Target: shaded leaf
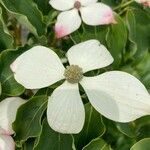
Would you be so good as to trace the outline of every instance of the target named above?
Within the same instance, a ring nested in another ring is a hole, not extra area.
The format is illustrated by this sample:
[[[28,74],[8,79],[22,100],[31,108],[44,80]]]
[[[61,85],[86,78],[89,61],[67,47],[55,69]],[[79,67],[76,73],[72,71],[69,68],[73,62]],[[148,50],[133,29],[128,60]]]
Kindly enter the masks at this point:
[[[35,150],[43,150],[41,149],[46,150],[75,150],[73,141],[73,137],[70,135],[65,134],[61,134],[52,130],[48,124],[46,118],[43,122],[42,132],[41,133],[37,144],[34,149]]]
[[[111,150],[111,147],[101,138],[97,138],[93,140],[92,140],[89,144],[84,147],[83,150]]]
[[[34,145],[35,141],[35,139],[31,138],[27,140],[23,145],[21,149],[22,150],[33,150]]]
[[[149,150],[150,148],[150,138],[146,138],[144,139],[143,139],[132,146],[130,150]]]
[[[13,38],[9,32],[8,31],[6,24],[4,22],[2,14],[2,10],[0,7],[0,51],[10,48],[13,48]]]
[[[118,123],[116,124],[119,131],[121,132],[129,137],[134,138],[132,137],[136,137],[136,132],[135,123],[133,122],[129,123]]]
[[[126,45],[127,39],[127,31],[126,26],[122,19],[119,15],[116,14],[115,16],[117,23],[110,26],[112,27],[109,28],[109,32],[107,34],[106,40],[108,48],[112,55],[114,59],[113,67],[114,65],[114,67],[118,67],[120,64],[122,59],[122,55],[124,51]]]
[[[10,68],[11,63],[15,60],[15,58],[21,54],[24,50],[25,49],[21,48],[20,49],[16,51],[14,50],[7,50],[2,52],[0,56],[0,69],[1,67],[0,74],[0,78],[2,89],[2,94],[12,96],[16,96],[21,95],[24,91],[25,90],[23,86],[16,82],[14,78],[13,73]]]
[[[102,120],[101,115],[89,104],[91,103],[89,103],[85,105],[85,111],[86,115],[85,122],[84,126],[82,130],[78,135],[74,135],[75,140],[75,144],[77,148],[77,149],[81,149],[83,147],[93,139],[95,138],[103,135],[105,131],[105,127]]]
[[[16,140],[20,145],[29,138],[32,137],[37,137],[41,131],[41,119],[44,112],[47,106],[47,101],[48,97],[46,96],[36,96],[32,98],[18,109],[18,110],[15,122],[13,124],[13,128],[16,133],[15,138]]]
[[[135,58],[139,58],[143,57],[144,52],[148,50],[150,46],[150,35],[148,31],[150,31],[150,18],[148,14],[144,11],[140,9],[137,9],[133,8],[135,9],[130,9],[127,11],[126,18],[126,23],[128,28],[129,34],[129,40],[133,43],[134,43],[136,49]]]
[[[88,40],[92,39],[96,39],[100,41],[101,43],[105,45],[106,43],[106,35],[108,31],[108,27],[110,26],[105,25],[107,26],[96,26],[92,27],[84,24],[83,23],[79,31],[77,31],[71,34],[72,40],[73,38],[74,43],[78,43]]]
[[[43,21],[43,17],[42,14],[37,7],[37,5],[31,0],[12,0],[14,1],[6,0],[0,0],[0,3],[11,13],[17,18],[18,22],[19,22],[25,26],[33,33],[40,36],[44,34],[45,34],[46,30],[46,26]]]
[[[121,2],[123,0],[112,0],[114,1],[110,0],[101,0],[101,2],[105,3],[105,4],[110,6],[113,7],[118,6]]]
[[[38,8],[42,11],[44,15],[47,15],[50,10],[51,7],[49,3],[49,0],[43,0],[45,1],[41,0],[34,0],[34,1],[38,6]]]
[[[1,84],[0,82],[0,96],[2,92]]]

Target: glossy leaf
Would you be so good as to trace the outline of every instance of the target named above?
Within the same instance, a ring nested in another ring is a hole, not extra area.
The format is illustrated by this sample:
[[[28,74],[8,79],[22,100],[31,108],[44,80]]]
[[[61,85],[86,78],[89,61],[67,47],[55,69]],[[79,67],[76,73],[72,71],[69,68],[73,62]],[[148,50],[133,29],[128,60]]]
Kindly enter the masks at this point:
[[[74,42],[75,43],[80,43],[80,42],[92,39],[96,39],[100,41],[102,44],[106,44],[106,40],[105,40],[107,32],[108,32],[108,27],[110,27],[106,25],[104,26],[96,26],[92,27],[84,24],[83,23],[79,31],[77,31],[71,34],[71,38]]]
[[[150,52],[145,52],[147,53],[143,54],[143,56],[141,60],[142,61],[139,61],[136,65],[136,69],[138,73],[141,78],[141,79],[146,87],[149,89],[150,89],[150,68],[149,70],[150,62]]]
[[[45,1],[41,0],[34,0],[34,1],[38,6],[38,7],[43,13],[43,14],[47,15],[45,14],[49,14],[48,13],[51,8],[49,4],[49,0],[43,0]]]
[[[112,55],[114,59],[114,64],[113,62],[114,67],[118,67],[120,65],[122,58],[122,54],[125,48],[127,40],[127,31],[126,26],[123,21],[121,17],[120,16],[116,14],[115,18],[117,22],[116,24],[111,25],[110,29],[109,27],[109,32],[107,34],[106,40],[108,48]]]
[[[13,39],[7,28],[6,24],[4,22],[2,14],[2,10],[0,7],[0,51],[4,50],[8,48],[13,48]]]
[[[150,40],[150,35],[148,31],[150,30],[150,22],[149,24],[150,16],[146,12],[140,9],[130,9],[127,11],[126,18],[126,23],[128,28],[129,34],[129,39],[136,47],[136,49],[135,58],[139,58],[138,59],[142,57],[144,53],[144,51],[147,51],[149,49],[150,45],[149,38]]]
[[[120,5],[121,0],[113,0],[115,1],[109,0],[101,0],[102,2],[112,7],[114,7]]]
[[[41,35],[45,34],[46,30],[46,26],[43,21],[43,17],[41,13],[37,7],[37,5],[31,0],[12,0],[14,1],[6,0],[1,0],[0,3],[11,13],[15,16],[20,23],[27,27],[30,31],[36,35],[42,36]]]
[[[140,140],[144,138],[146,138],[150,137],[150,132],[147,131],[150,131],[150,116],[146,116],[144,117],[143,117],[135,121],[135,123],[137,127],[136,130],[137,128],[137,139]]]
[[[0,96],[2,92],[1,82],[0,85]]]
[[[150,138],[147,138],[143,139],[138,142],[132,146],[130,150],[149,150],[150,146]]]
[[[83,147],[93,139],[95,138],[103,135],[105,131],[105,127],[103,123],[101,115],[89,104],[91,103],[89,103],[85,105],[85,109],[86,115],[85,122],[84,126],[82,130],[78,135],[74,135],[75,140],[75,144],[77,148],[77,149],[81,149]]]
[[[2,89],[2,94],[12,96],[16,96],[21,95],[24,91],[25,90],[24,87],[15,81],[14,76],[11,70],[10,71],[10,66],[14,59],[25,50],[21,48],[19,48],[21,49],[17,51],[13,50],[7,50],[2,52],[0,56],[0,69],[1,67],[0,74],[0,78]]]
[[[82,150],[111,150],[111,147],[101,138],[97,138],[93,140],[89,143],[89,144],[85,146]]]
[[[33,150],[34,145],[35,141],[35,139],[33,138],[31,138],[27,140],[23,145],[21,150]]]
[[[73,141],[73,137],[70,135],[65,134],[61,134],[52,130],[48,124],[46,118],[43,122],[42,131],[40,135],[39,139],[34,149],[35,150],[43,150],[41,149],[46,150],[75,150]]]
[[[13,128],[16,133],[15,140],[16,138],[16,141],[20,143],[20,144],[28,139],[28,138],[33,137],[37,137],[39,134],[41,130],[41,119],[44,112],[47,106],[47,101],[48,97],[46,96],[36,96],[32,98],[18,109],[18,110],[15,122],[13,124]]]
[[[133,122],[129,123],[117,123],[117,127],[119,131],[128,136],[132,138],[136,137],[136,132],[135,123]]]

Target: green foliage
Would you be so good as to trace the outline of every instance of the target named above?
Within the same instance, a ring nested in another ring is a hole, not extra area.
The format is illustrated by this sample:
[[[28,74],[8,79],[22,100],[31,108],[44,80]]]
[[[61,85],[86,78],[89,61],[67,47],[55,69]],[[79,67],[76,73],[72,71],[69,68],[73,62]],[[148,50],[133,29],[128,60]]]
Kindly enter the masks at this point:
[[[12,96],[16,96],[21,95],[24,91],[25,90],[23,86],[19,84],[15,81],[13,73],[10,68],[10,66],[14,59],[18,56],[23,52],[23,49],[19,50],[7,50],[2,52],[0,56],[0,69],[1,67],[0,74],[0,80],[2,88],[2,94],[5,95]]]
[[[96,75],[102,72],[113,70],[119,70],[128,72],[140,79],[150,92],[150,8],[147,8],[135,2],[131,2],[127,0],[102,0],[100,1],[110,6],[114,11],[115,18],[118,23],[110,25],[90,26],[83,23],[79,29],[67,37],[60,39],[56,39],[53,28],[55,24],[57,15],[60,13],[52,8],[49,4],[49,0],[0,0],[0,101],[7,97],[18,96],[27,100],[18,110],[15,122],[13,124],[13,128],[15,132],[13,137],[16,143],[16,150],[112,150],[150,150],[150,116],[146,116],[129,123],[120,123],[112,121],[102,116],[88,103],[88,99],[81,88],[80,92],[82,95],[86,114],[84,127],[80,133],[75,135],[61,134],[51,129],[46,120],[46,113],[48,96],[50,96],[54,89],[58,87],[61,83],[55,84],[47,88],[42,89],[38,89],[37,93],[33,95],[33,91],[29,91],[14,80],[14,75],[10,68],[10,66],[17,57],[35,45],[43,45],[53,49],[62,59],[64,59],[67,51],[72,45],[91,39],[96,39],[106,46],[114,58],[114,62],[111,66],[91,72],[89,74]]]
[[[101,115],[89,104],[91,103],[87,103],[85,106],[86,117],[84,126],[82,130],[79,134],[74,136],[75,140],[75,144],[77,149],[80,149],[90,142],[91,140],[95,138],[103,135],[105,131],[105,127],[102,120]]]
[[[107,41],[108,48],[110,51],[114,59],[115,60],[113,65],[115,66],[119,66],[121,62],[122,58],[122,54],[125,48],[127,40],[127,30],[125,25],[122,19],[117,15],[116,14],[116,19],[117,23],[113,25],[110,26],[112,27],[110,27],[106,37],[106,41]]]
[[[14,1],[6,0],[1,0],[0,2],[7,10],[7,11],[11,13],[17,18],[18,22],[22,24],[26,27],[33,33],[36,35],[38,34],[39,36],[43,35],[46,31],[46,27],[43,21],[43,17],[36,4],[31,0],[13,0]]]
[[[143,139],[135,144],[131,147],[131,150],[149,150],[150,142],[150,138],[147,138]]]
[[[71,135],[59,134],[61,133],[56,132],[50,128],[46,120],[46,118],[43,122],[42,130],[39,138],[38,142],[35,147],[34,150],[43,150],[41,149],[48,150],[61,150],[59,149],[64,150],[74,150],[74,148],[73,139]]]
[[[83,148],[83,150],[101,150],[99,149],[106,150],[111,150],[111,148],[104,140],[100,138],[95,138],[97,139],[92,140],[88,145]]]
[[[0,51],[4,50],[8,48],[13,48],[13,38],[8,31],[8,30],[5,23],[4,22],[2,14],[2,10],[0,7],[0,38],[1,36],[0,41]]]
[[[150,47],[150,43],[149,38],[150,40],[150,35],[148,31],[150,31],[150,25],[149,21],[150,17],[145,11],[138,9],[129,9],[127,12],[126,17],[126,21],[129,33],[129,40],[134,44],[135,50],[135,57],[136,59],[142,57],[145,51],[149,51],[148,50]]]
[[[14,132],[15,130],[16,134],[15,138],[18,144],[21,145],[23,141],[25,141],[29,138],[38,136],[41,130],[41,119],[44,112],[46,108],[47,104],[47,96],[36,96],[32,98],[18,109],[18,111],[16,119],[14,123],[13,124]]]

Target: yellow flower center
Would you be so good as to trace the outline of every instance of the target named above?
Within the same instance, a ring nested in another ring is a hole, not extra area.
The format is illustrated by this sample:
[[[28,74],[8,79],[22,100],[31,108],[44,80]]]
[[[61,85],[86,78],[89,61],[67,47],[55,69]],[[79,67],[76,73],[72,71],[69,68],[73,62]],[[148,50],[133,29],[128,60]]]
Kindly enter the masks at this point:
[[[73,83],[78,83],[83,77],[83,73],[82,68],[81,68],[77,65],[69,65],[71,66],[67,66],[65,70],[64,75],[67,81],[70,83],[75,84]]]

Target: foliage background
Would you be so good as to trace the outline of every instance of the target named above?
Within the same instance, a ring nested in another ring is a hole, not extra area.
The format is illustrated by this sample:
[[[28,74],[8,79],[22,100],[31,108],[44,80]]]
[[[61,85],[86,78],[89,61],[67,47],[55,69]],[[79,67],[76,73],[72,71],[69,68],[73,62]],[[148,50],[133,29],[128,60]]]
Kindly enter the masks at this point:
[[[16,134],[13,136],[16,142],[16,150],[23,150],[87,150],[111,150],[109,149],[120,150],[146,150],[150,150],[150,116],[143,117],[133,122],[127,123],[125,124],[114,122],[103,117],[88,103],[86,95],[81,91],[86,111],[86,120],[83,130],[78,135],[64,135],[53,131],[47,123],[45,112],[47,105],[47,98],[58,85],[58,83],[47,88],[41,89],[35,94],[31,91],[26,89],[15,81],[9,66],[18,56],[30,48],[36,45],[43,45],[51,48],[63,59],[67,50],[74,44],[90,39],[97,39],[106,46],[115,59],[114,63],[109,67],[88,73],[97,75],[108,70],[120,70],[128,72],[140,79],[150,92],[150,9],[143,6],[135,2],[131,2],[126,0],[100,0],[114,9],[115,16],[118,23],[113,25],[105,26],[99,26],[93,27],[82,24],[79,30],[68,36],[62,39],[56,39],[53,30],[57,15],[59,12],[55,11],[49,4],[49,0],[0,0],[0,92],[1,94],[0,101],[11,96],[19,96],[27,100],[27,103],[20,107],[17,114],[16,121],[12,124]]]

